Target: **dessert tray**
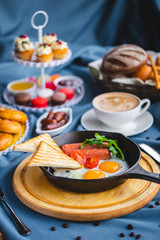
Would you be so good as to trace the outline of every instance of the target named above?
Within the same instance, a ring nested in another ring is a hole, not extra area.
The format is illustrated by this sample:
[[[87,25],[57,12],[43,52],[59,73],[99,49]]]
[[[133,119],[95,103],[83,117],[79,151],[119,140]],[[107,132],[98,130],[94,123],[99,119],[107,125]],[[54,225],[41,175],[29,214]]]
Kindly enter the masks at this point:
[[[40,108],[16,104],[14,98],[13,94],[6,88],[3,93],[3,97],[6,103],[15,107],[21,110],[34,112],[36,111],[41,112],[59,108],[72,106],[78,103],[84,96],[84,94],[85,90],[83,85],[83,81],[81,81],[82,83],[81,85],[74,89],[74,96],[72,99],[65,101],[65,103],[61,105],[51,106],[50,106],[48,102],[48,106],[44,108]],[[25,66],[31,67],[40,68],[41,84],[41,89],[45,89],[46,88],[45,81],[45,68],[48,67],[55,67],[64,64],[69,61],[72,55],[72,51],[68,47],[68,51],[66,56],[62,59],[53,59],[49,62],[38,62],[36,61],[36,57],[35,50],[32,57],[30,61],[26,61],[21,59],[17,57],[16,51],[12,51],[12,57],[14,61]],[[32,27],[38,31],[38,41],[33,43],[33,44],[35,48],[36,49],[38,45],[42,43],[42,31],[43,29],[46,25],[48,21],[48,16],[46,12],[42,11],[38,11],[33,14],[33,15],[31,19],[31,23]],[[36,16],[38,15],[40,14],[44,15],[45,19],[44,23],[41,25],[35,25],[34,21]],[[29,77],[20,79],[17,81],[29,81],[30,77],[29,75]],[[38,91],[40,88],[37,87],[36,91]],[[37,92],[35,92],[35,97],[37,96]]]
[[[9,152],[11,152],[13,148],[14,145],[17,144],[18,144],[24,141],[27,136],[27,135],[29,131],[29,120],[27,119],[25,127],[21,130],[23,131],[19,133],[20,134],[20,138],[17,142],[16,138],[19,136],[17,136],[18,134],[15,134],[14,141],[14,143],[8,148],[2,151],[0,151],[0,156],[5,155]],[[0,104],[0,107],[3,108],[13,109],[16,110],[16,109],[12,107],[8,107],[10,106],[4,104]]]
[[[85,89],[83,85],[82,83],[82,85],[75,89],[74,90],[74,97],[70,100],[66,100],[66,102],[65,103],[61,105],[51,106],[48,105],[47,107],[43,108],[39,108],[28,106],[20,105],[15,103],[14,97],[12,93],[7,90],[7,88],[5,89],[3,93],[3,97],[6,103],[15,107],[21,110],[27,111],[38,112],[36,111],[40,112],[52,110],[54,109],[72,106],[79,103],[82,99],[83,98],[85,93]],[[28,81],[29,78],[24,78],[26,79],[20,79],[20,81],[25,80],[23,81]]]

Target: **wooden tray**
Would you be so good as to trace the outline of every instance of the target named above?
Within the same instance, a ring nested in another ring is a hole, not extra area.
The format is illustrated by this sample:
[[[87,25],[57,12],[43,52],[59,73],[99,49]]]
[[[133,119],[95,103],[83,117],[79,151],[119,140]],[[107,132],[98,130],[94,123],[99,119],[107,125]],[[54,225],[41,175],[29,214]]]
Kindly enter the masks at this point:
[[[158,184],[149,182],[144,180],[134,179],[130,179],[126,181],[121,185],[111,190],[106,191],[98,193],[85,194],[68,192],[57,188],[50,183],[47,180],[42,172],[39,167],[31,167],[26,170],[24,168],[26,163],[30,158],[32,156],[29,156],[20,163],[16,169],[13,178],[13,186],[15,193],[20,200],[26,205],[33,210],[46,215],[61,219],[79,221],[91,221],[108,219],[125,215],[137,210],[145,205],[153,199],[160,189]],[[159,168],[155,162],[149,156],[144,153],[142,153],[140,164],[145,170],[152,172],[159,172]]]

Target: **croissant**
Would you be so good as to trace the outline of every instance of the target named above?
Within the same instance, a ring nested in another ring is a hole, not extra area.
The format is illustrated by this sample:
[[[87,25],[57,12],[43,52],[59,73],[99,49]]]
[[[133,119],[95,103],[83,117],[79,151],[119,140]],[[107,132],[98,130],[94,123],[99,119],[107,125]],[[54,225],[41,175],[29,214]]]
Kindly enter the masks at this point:
[[[13,121],[6,119],[0,119],[0,132],[9,133],[16,134],[14,133],[19,133],[21,130],[21,124],[19,122]]]
[[[19,110],[10,109],[0,108],[0,118],[4,118],[5,119],[17,121],[21,123],[25,123],[27,119],[27,115],[23,112]]]
[[[12,134],[4,133],[0,133],[0,151],[2,151],[9,147],[12,143],[13,139],[13,135]]]

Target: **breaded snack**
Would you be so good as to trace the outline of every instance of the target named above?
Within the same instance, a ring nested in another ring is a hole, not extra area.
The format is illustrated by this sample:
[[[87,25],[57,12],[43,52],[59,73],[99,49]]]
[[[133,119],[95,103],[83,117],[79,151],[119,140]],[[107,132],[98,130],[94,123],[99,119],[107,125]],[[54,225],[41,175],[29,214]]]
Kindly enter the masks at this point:
[[[160,57],[157,57],[156,61],[156,65],[159,66],[160,66]]]
[[[7,119],[0,119],[0,132],[9,133],[15,134],[20,132],[21,130],[21,125],[20,123],[16,121],[12,121]]]
[[[51,137],[49,134],[45,133],[43,134],[42,134],[38,136],[28,140],[26,142],[18,144],[13,147],[13,151],[19,151],[28,152],[32,152],[32,153],[36,152],[40,142],[43,141],[50,145],[51,146],[53,146],[51,147],[60,151],[63,151],[60,148]]]
[[[17,121],[21,123],[26,123],[27,119],[27,115],[23,112],[19,110],[10,109],[0,108],[0,118],[11,120]]]
[[[155,64],[150,54],[148,52],[148,57],[151,63],[151,66],[154,74],[154,78],[156,86],[156,89],[160,89],[160,77],[159,73],[160,71],[160,67],[156,65]]]
[[[9,147],[12,143],[13,139],[13,135],[12,134],[4,133],[0,133],[0,151],[2,151]]]
[[[30,160],[27,164],[27,166],[40,166],[49,167],[64,168],[68,168],[75,169],[80,168],[82,167],[80,163],[76,161],[64,153],[61,149],[57,149],[52,147],[45,142],[41,141],[36,152],[34,154]]]

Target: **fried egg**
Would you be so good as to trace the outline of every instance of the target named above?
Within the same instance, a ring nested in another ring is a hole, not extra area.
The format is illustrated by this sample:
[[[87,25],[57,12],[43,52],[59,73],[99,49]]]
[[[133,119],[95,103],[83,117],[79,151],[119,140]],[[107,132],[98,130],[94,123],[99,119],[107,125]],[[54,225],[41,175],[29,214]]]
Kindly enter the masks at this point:
[[[100,160],[98,165],[96,168],[90,169],[84,167],[84,166],[80,169],[71,170],[69,169],[54,169],[54,175],[60,177],[64,177],[76,179],[95,179],[107,177],[115,175],[125,171],[130,168],[127,162],[120,159],[119,158],[111,157],[110,159],[106,160]]]

